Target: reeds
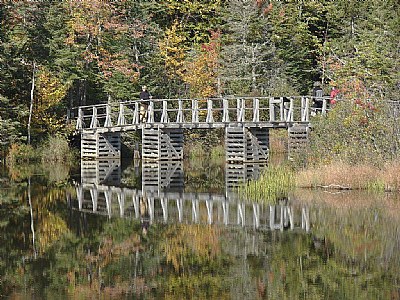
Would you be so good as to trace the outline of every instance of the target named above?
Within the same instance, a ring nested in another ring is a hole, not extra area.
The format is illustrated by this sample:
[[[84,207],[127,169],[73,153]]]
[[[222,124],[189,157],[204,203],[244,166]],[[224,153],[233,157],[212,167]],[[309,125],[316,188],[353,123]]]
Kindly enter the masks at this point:
[[[285,166],[269,166],[262,174],[258,180],[252,180],[241,186],[238,190],[239,195],[245,199],[253,201],[269,203],[273,203],[280,199],[287,198],[289,191],[293,188],[295,183],[293,170],[289,166],[283,165]]]

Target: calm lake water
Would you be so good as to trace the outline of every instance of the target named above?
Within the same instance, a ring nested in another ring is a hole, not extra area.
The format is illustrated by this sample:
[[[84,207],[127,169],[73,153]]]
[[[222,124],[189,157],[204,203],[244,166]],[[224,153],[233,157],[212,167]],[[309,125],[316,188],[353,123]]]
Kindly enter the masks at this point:
[[[237,197],[233,190],[239,183],[258,176],[264,166],[227,165],[208,161],[186,161],[182,163],[142,164],[135,162],[121,167],[118,161],[101,161],[97,162],[83,162],[80,169],[70,169],[64,166],[53,166],[43,169],[27,166],[11,170],[3,170],[0,180],[0,297],[15,299],[259,299],[400,299],[400,201],[398,196],[391,194],[297,190],[274,205],[257,203]]]

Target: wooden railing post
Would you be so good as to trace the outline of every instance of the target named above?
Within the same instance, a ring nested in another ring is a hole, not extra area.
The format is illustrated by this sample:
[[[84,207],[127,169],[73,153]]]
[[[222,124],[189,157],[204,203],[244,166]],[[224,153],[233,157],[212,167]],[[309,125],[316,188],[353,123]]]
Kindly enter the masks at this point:
[[[76,125],[76,129],[78,130],[83,129],[84,125],[83,120],[83,113],[82,108],[78,108],[78,116]]]
[[[275,121],[275,108],[274,99],[275,98],[271,97],[269,99],[269,110],[270,120],[268,121],[273,122]]]
[[[227,99],[223,99],[223,113],[222,122],[227,122],[231,121],[229,119],[229,103]]]
[[[291,96],[290,100],[289,109],[287,115],[286,121],[289,122],[293,122],[294,120],[294,100]]]
[[[126,122],[124,114],[124,107],[123,103],[120,103],[119,106],[119,112],[118,116],[117,125],[120,126],[126,125]]]
[[[96,128],[98,127],[97,112],[97,107],[95,106],[93,106],[92,111],[92,118],[90,126],[90,128]]]
[[[322,109],[322,115],[325,115],[327,111],[327,99],[325,98],[321,101],[323,102]]]
[[[163,100],[163,106],[161,120],[159,120],[163,123],[169,123],[169,120],[167,108],[167,104],[168,104],[166,100]]]
[[[257,98],[253,99],[253,122],[259,122],[259,100],[260,99]]]
[[[198,123],[199,121],[199,117],[198,100],[196,99],[192,99],[192,122],[194,123]]]
[[[308,122],[309,120],[310,109],[309,108],[310,102],[308,97],[302,97],[301,100],[301,121],[304,122]]]
[[[237,102],[237,121],[240,122],[244,122],[245,120],[245,100],[243,99],[238,99]]]
[[[112,127],[111,116],[111,107],[108,103],[106,106],[106,117],[104,125],[104,127]]]
[[[279,101],[280,109],[280,121],[285,121],[284,110],[284,98],[282,97],[279,98],[280,102]]]
[[[152,101],[151,100],[148,107],[148,111],[147,122],[150,123],[154,123],[154,102]]]
[[[207,113],[206,122],[209,123],[213,123],[214,121],[213,116],[213,112],[212,110],[213,106],[212,101],[211,99],[207,99]]]
[[[139,119],[139,103],[137,102],[135,102],[135,109],[134,107],[133,117],[132,124],[139,124],[140,120]]]
[[[183,111],[183,104],[181,99],[179,99],[178,102],[178,109],[177,118],[176,122],[178,123],[182,123],[184,122]]]

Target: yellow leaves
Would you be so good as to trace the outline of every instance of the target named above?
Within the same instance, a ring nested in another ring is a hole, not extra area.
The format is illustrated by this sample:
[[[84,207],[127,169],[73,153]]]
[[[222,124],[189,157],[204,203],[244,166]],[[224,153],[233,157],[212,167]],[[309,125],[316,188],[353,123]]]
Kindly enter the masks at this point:
[[[65,96],[69,87],[69,85],[65,83],[62,83],[60,79],[59,79],[47,70],[43,70],[39,72],[37,80],[37,84],[36,88],[37,92],[36,96],[37,102],[35,108],[36,111],[42,111],[47,109],[59,103]]]
[[[221,250],[218,238],[219,237],[219,233],[217,229],[211,226],[189,225],[182,226],[176,225],[178,226],[171,226],[167,232],[162,246],[165,250],[167,262],[171,263],[176,271],[183,270],[185,265],[189,264],[190,257],[194,257],[199,262],[205,262],[217,257]]]
[[[69,83],[64,83],[56,76],[46,69],[41,69],[37,76],[37,80],[35,97],[35,101],[33,109],[33,123],[37,129],[39,127],[45,130],[50,130],[50,132],[56,132],[65,126],[65,120],[57,118],[54,112],[61,102],[65,97],[69,87]]]
[[[185,53],[187,49],[184,45],[186,39],[181,32],[181,29],[177,22],[174,22],[170,28],[166,29],[164,39],[159,42],[159,46],[160,52],[165,62],[165,66],[168,71],[169,69],[168,76],[171,78],[175,77],[181,69],[186,55]]]
[[[58,240],[61,236],[69,231],[69,230],[64,220],[60,217],[55,215],[48,211],[42,215],[40,221],[38,225],[38,238],[39,248],[41,252],[45,252],[46,249],[54,242]]]

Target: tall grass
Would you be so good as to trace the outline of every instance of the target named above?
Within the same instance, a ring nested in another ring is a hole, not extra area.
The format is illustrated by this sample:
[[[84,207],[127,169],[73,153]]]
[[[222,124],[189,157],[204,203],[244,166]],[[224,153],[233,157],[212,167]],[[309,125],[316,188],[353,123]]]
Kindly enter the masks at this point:
[[[270,166],[263,172],[261,176],[258,180],[250,181],[243,185],[244,186],[239,187],[238,192],[240,196],[246,199],[259,202],[273,203],[280,199],[287,198],[289,192],[294,186],[294,174],[292,169],[289,166],[285,165],[283,166]]]
[[[282,129],[284,130],[270,130],[269,143],[270,141],[270,152],[271,154],[282,153],[286,153],[287,151],[287,144],[288,134],[286,129]]]
[[[296,173],[296,187],[315,188],[320,187],[324,188],[341,189],[353,189],[375,191],[400,191],[400,162],[387,163],[381,168],[371,164],[352,165],[344,162],[333,162],[329,164],[317,166],[302,170]]]

